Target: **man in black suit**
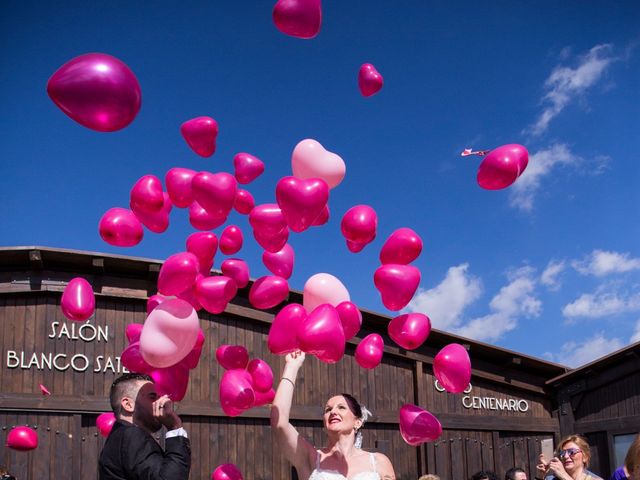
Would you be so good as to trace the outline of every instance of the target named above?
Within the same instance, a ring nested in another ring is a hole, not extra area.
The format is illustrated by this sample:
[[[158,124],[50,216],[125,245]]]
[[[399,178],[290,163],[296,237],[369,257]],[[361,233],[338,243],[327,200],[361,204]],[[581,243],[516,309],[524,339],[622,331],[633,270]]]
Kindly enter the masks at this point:
[[[120,376],[113,382],[110,392],[110,403],[116,417],[116,421],[107,439],[99,459],[99,480],[187,480],[189,476],[191,457],[190,444],[180,418],[173,409],[173,403],[167,395],[159,396],[151,377],[143,374],[131,373]],[[164,452],[152,435],[163,426],[167,428]]]

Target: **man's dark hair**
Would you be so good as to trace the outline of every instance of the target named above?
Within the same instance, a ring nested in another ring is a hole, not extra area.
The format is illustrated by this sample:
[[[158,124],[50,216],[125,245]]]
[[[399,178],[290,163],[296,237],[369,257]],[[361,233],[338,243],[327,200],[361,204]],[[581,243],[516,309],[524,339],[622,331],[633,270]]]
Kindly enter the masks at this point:
[[[498,480],[497,476],[494,472],[490,471],[486,471],[482,470],[472,475],[471,480]]]
[[[358,401],[351,394],[344,393],[339,394],[344,397],[352,413],[358,418],[362,418],[362,408]]]
[[[522,468],[518,467],[513,467],[506,471],[505,476],[505,480],[515,480],[516,478],[516,474],[519,473],[526,473]]]
[[[132,372],[123,375],[115,379],[111,386],[109,398],[111,407],[116,417],[119,417],[121,408],[121,401],[124,396],[133,396],[137,381],[145,381],[154,382],[151,376],[145,374]]]

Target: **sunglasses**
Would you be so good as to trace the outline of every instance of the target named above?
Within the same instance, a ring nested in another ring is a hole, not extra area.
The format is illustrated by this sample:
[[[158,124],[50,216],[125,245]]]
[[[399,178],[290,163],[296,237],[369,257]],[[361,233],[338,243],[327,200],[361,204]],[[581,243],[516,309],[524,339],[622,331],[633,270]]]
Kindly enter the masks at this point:
[[[568,449],[564,449],[559,451],[558,453],[558,457],[560,458],[564,457],[569,456],[572,458],[576,456],[576,455],[582,451],[578,448],[570,448]]]

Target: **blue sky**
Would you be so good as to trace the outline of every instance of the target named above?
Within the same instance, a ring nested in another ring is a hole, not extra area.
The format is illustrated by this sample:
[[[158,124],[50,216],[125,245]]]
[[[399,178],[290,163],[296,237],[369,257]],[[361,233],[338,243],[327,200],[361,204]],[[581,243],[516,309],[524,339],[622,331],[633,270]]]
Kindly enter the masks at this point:
[[[297,258],[290,287],[300,290],[312,274],[325,271],[339,277],[359,306],[389,315],[372,283],[381,245],[394,229],[410,226],[420,234],[426,247],[415,265],[422,270],[422,283],[409,308],[429,314],[435,327],[575,367],[640,339],[640,206],[638,153],[640,122],[640,5],[635,1],[431,2],[323,1],[323,29],[313,41],[284,36],[272,25],[272,1],[210,2],[126,2],[122,1],[2,2],[0,9],[0,214],[1,245],[38,245],[162,258],[184,249],[184,240],[192,231],[185,210],[173,209],[169,231],[159,235],[148,232],[138,246],[125,249],[108,246],[97,234],[98,219],[112,206],[128,206],[130,187],[145,173],[163,177],[171,167],[232,172],[233,154],[243,151],[259,156],[266,165],[265,174],[248,186],[258,203],[274,202],[276,180],[291,173],[291,151],[300,140],[312,137],[344,159],[348,170],[344,182],[331,192],[329,224],[289,237]],[[71,58],[87,52],[104,52],[120,58],[135,72],[142,89],[142,110],[130,126],[116,133],[98,133],[82,127],[64,115],[46,95],[46,82],[53,72]],[[522,143],[531,153],[528,169],[511,188],[485,192],[475,182],[478,158],[458,156],[464,148],[489,149],[508,143]],[[355,204],[371,204],[379,216],[378,238],[357,255],[349,252],[340,233],[340,218]],[[218,150],[206,160],[190,151],[179,132],[180,123],[200,115],[210,115],[219,122]],[[234,213],[228,221],[244,229],[246,243],[239,255],[249,263],[254,278],[267,274],[245,218]],[[356,81],[359,66],[373,62],[386,81],[381,93],[366,99],[359,94]]]

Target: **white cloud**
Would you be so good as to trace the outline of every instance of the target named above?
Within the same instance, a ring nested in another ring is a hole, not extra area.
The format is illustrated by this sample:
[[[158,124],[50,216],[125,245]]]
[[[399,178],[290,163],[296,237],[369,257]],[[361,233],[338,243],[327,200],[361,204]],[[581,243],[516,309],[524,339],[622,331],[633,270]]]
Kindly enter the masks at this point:
[[[634,343],[640,341],[640,318],[636,323],[634,331],[630,339],[630,343]]]
[[[542,273],[540,277],[540,283],[544,285],[549,289],[553,291],[557,291],[561,285],[558,276],[564,271],[566,266],[564,261],[557,261],[551,260],[545,269]]]
[[[551,121],[564,110],[573,99],[582,95],[591,87],[597,84],[607,69],[616,59],[612,54],[612,45],[608,44],[595,45],[587,54],[581,57],[575,68],[559,65],[554,68],[545,82],[545,94],[542,100],[546,105],[536,122],[525,130],[536,136],[546,131]]]
[[[583,294],[574,301],[568,304],[563,308],[562,312],[565,317],[571,320],[579,317],[586,318],[598,318],[636,311],[640,310],[640,293],[636,293],[627,295],[604,291],[603,289],[599,289],[596,293]]]
[[[560,353],[546,353],[544,356],[556,362],[575,368],[609,354],[624,347],[624,343],[620,339],[616,338],[607,339],[601,331],[582,343],[574,341],[566,342],[560,349]]]
[[[580,261],[573,261],[572,265],[575,270],[584,275],[592,275],[602,277],[614,273],[622,273],[634,270],[640,270],[640,258],[631,258],[629,253],[623,254],[615,252],[599,250],[595,250]]]

